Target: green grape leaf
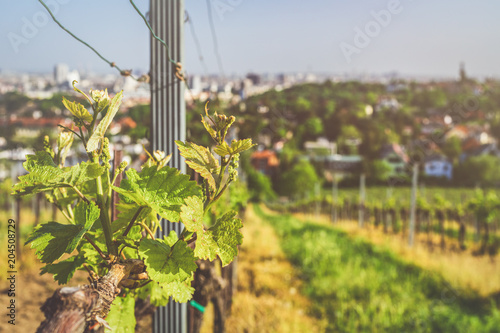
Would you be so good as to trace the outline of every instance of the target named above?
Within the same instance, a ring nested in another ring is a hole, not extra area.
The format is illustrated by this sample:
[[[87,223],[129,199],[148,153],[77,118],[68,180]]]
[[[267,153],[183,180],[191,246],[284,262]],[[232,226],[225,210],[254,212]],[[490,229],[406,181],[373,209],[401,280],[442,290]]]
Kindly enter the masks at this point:
[[[88,203],[82,202],[75,208],[75,219],[78,224],[74,225],[62,224],[55,222],[49,222],[36,227],[25,242],[26,245],[31,243],[31,248],[36,249],[36,254],[43,263],[52,263],[60,258],[65,253],[71,254],[77,247],[81,239],[90,229],[99,216],[100,210],[94,203]]]
[[[185,204],[181,208],[180,218],[186,229],[191,232],[202,233],[204,228],[203,223],[203,215],[204,210],[202,198],[196,196],[192,196],[185,199]]]
[[[67,284],[74,274],[77,269],[83,266],[86,261],[84,257],[85,256],[77,255],[63,261],[57,262],[59,263],[49,264],[41,268],[40,276],[46,273],[54,274],[53,275],[54,280],[58,282],[59,285]]]
[[[210,124],[206,122],[204,117],[205,116],[201,115],[201,121],[204,126],[206,130],[212,138],[216,141],[217,141],[217,133]],[[207,115],[208,117],[208,112]]]
[[[213,151],[219,155],[219,156],[234,155],[240,153],[249,149],[256,145],[252,143],[252,139],[246,139],[242,140],[233,140],[230,147],[225,141],[221,144],[216,146],[215,150]]]
[[[72,102],[63,97],[63,101],[62,102],[67,109],[78,119],[79,119],[88,123],[91,123],[93,119],[92,115],[89,112],[83,105],[77,102]]]
[[[109,102],[109,106],[107,111],[104,117],[100,121],[96,128],[89,139],[87,143],[87,152],[91,152],[99,148],[99,143],[104,136],[109,126],[116,114],[120,106],[123,96],[123,91],[121,91],[115,95],[111,101]]]
[[[164,236],[164,241],[167,245],[171,247],[175,245],[178,240],[178,237],[176,232],[172,230],[169,234],[168,236]]]
[[[54,162],[50,154],[44,151],[39,151],[34,155],[27,155],[27,159],[23,164],[24,168],[30,173],[19,177],[19,182],[13,187],[14,195],[20,195],[33,194],[39,192],[45,191],[60,187],[76,187],[90,180],[97,178],[105,172],[105,167],[101,166],[97,163],[83,162],[72,167],[59,168]]]
[[[231,154],[235,154],[240,153],[249,149],[256,145],[252,143],[252,139],[248,138],[250,139],[237,140],[233,140],[231,143]]]
[[[216,184],[214,174],[217,176],[220,171],[220,167],[218,161],[209,150],[205,147],[197,145],[193,143],[188,142],[184,143],[178,140],[174,142],[177,144],[177,145],[181,155],[186,158],[186,163],[195,171],[199,173],[202,177],[206,179],[211,188],[215,190],[216,188]]]
[[[198,238],[196,242],[196,247],[194,252],[195,256],[201,259],[207,259],[214,260],[216,255],[218,255],[223,265],[224,266],[228,265],[238,253],[238,248],[237,246],[242,244],[243,237],[239,229],[243,228],[243,225],[240,219],[235,218],[237,212],[230,211],[217,220],[216,224],[207,230],[202,235],[198,235]]]
[[[59,134],[57,142],[58,150],[60,158],[60,164],[64,166],[67,155],[70,151],[74,138],[74,134],[73,133],[68,131],[69,132],[62,132]]]
[[[141,172],[137,172],[134,168],[126,171],[127,179],[122,180],[120,187],[113,186],[114,190],[126,198],[134,202],[140,206],[148,206],[160,216],[173,222],[179,221],[179,214],[185,198],[192,196],[201,196],[201,189],[195,182],[189,180],[189,176],[180,174],[179,170],[166,166],[158,170],[156,166],[144,167]]]
[[[148,217],[152,210],[148,207],[141,207],[134,204],[129,204],[121,202],[116,205],[119,212],[118,216],[116,220],[112,222],[111,226],[112,228],[112,232],[115,233],[119,231],[123,232],[124,230],[132,220],[135,216],[136,216],[135,223],[137,223],[142,221]],[[135,215],[139,212],[139,214]]]
[[[96,112],[98,113],[106,108],[110,102],[110,99],[108,94],[107,89],[105,90],[91,90],[90,93],[91,98],[97,103],[97,107]]]
[[[197,268],[192,249],[188,247],[187,243],[183,241],[176,242],[173,247],[169,246],[164,240],[154,239],[156,240],[147,239],[143,239],[140,244],[139,251],[140,256],[144,259],[148,274],[151,279],[159,283],[170,283],[176,281],[184,281],[190,278],[192,274]]]
[[[214,148],[214,152],[220,156],[224,156],[232,154],[232,151],[230,146],[225,141],[218,145]]]
[[[150,301],[152,305],[157,306],[165,306],[169,301],[170,296],[177,302],[183,303],[189,301],[192,297],[195,290],[191,285],[192,278],[188,279],[188,280],[180,282],[176,281],[169,283],[165,283],[161,285],[154,281],[146,285],[140,292],[140,297],[144,299],[148,296],[150,296]]]
[[[90,230],[94,222],[99,218],[100,214],[100,210],[96,204],[92,202],[87,203],[82,201],[76,207],[74,212],[75,216],[75,220],[77,224],[83,226],[83,229],[86,231]]]
[[[95,180],[91,180],[86,182],[79,186],[79,190],[89,199],[97,199],[97,187],[96,182]],[[104,173],[99,177],[101,177],[102,183],[103,193],[108,193],[106,192],[110,190],[109,189],[107,182],[107,177],[106,173]],[[104,170],[106,170],[105,167]]]
[[[142,288],[140,289],[139,294],[139,298],[145,299],[149,296],[150,303],[154,306],[164,306],[168,304],[171,295],[156,282],[152,281]]]
[[[190,300],[195,290],[191,285],[192,278],[182,281],[176,281],[163,285],[162,289],[177,302],[184,303]]]
[[[130,292],[124,297],[116,297],[112,304],[108,315],[106,318],[106,320],[112,329],[112,333],[134,333],[136,324],[135,313],[135,300],[134,296]]]

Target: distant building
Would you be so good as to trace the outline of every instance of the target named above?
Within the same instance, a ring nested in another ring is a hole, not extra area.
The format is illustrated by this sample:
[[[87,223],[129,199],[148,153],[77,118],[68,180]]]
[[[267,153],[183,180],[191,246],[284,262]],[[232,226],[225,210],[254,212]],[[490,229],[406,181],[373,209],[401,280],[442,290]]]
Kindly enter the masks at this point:
[[[325,170],[331,171],[337,174],[346,174],[355,172],[360,170],[363,160],[361,156],[357,155],[345,155],[333,154],[335,155],[317,156],[312,157],[312,161],[317,162],[323,163]]]
[[[66,83],[68,79],[69,69],[68,65],[64,63],[60,63],[55,65],[54,70],[54,79],[56,84],[58,85],[62,85]]]
[[[202,76],[196,75],[190,77],[190,84],[191,90],[193,94],[197,95],[201,93],[203,88],[202,86],[202,82],[201,77]]]
[[[251,81],[253,85],[259,85],[261,81],[261,79],[260,75],[253,73],[250,73],[245,77]]]
[[[475,157],[484,155],[488,155],[495,156],[500,158],[500,150],[497,145],[498,144],[492,143],[490,144],[484,144],[477,146],[474,147],[463,152],[459,158],[460,163],[464,162],[467,159],[471,157]]]
[[[308,141],[304,143],[304,147],[307,152],[314,155],[331,155],[336,154],[337,150],[337,146],[335,142],[329,142],[328,139],[324,138],[318,138],[317,141]]]
[[[70,127],[72,123],[70,119],[58,118],[45,118],[43,117],[38,119],[30,117],[11,117],[7,119],[0,119],[0,127],[7,127],[7,126],[15,128],[15,136],[18,138],[35,138],[41,134],[43,129],[50,132],[57,133],[58,129],[58,125],[61,124],[67,127]]]
[[[275,152],[270,150],[263,150],[254,152],[251,156],[251,163],[254,168],[258,171],[270,177],[274,176],[277,169],[279,165],[279,160]]]
[[[428,157],[424,160],[424,171],[425,175],[433,177],[444,177],[450,180],[452,179],[453,169],[453,165],[446,157],[442,155],[435,154]]]
[[[73,70],[68,73],[66,82],[68,86],[71,86],[72,82],[76,80],[76,81],[80,81],[80,75],[78,71],[77,70]]]
[[[380,154],[380,158],[388,163],[391,168],[390,177],[394,177],[406,174],[406,167],[409,162],[409,158],[402,148],[399,144],[394,143],[392,144],[384,145],[381,150]]]
[[[71,88],[72,82],[76,80],[76,81],[80,81],[80,75],[78,71],[74,70],[70,71],[68,65],[63,63],[58,63],[54,68],[54,80],[56,84],[58,87],[67,89]]]
[[[469,135],[469,129],[464,125],[455,125],[457,126],[453,126],[445,135],[445,139],[447,140],[452,137],[456,137],[460,139],[461,140],[465,140]]]
[[[386,110],[395,111],[399,110],[401,106],[395,97],[389,96],[380,96],[378,100],[375,110],[377,112]]]

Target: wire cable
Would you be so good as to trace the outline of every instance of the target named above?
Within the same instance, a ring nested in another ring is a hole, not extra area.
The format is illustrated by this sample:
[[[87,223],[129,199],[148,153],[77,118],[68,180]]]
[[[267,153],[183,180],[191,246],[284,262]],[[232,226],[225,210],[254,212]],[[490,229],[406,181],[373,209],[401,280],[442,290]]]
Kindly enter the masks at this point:
[[[138,8],[135,4],[133,0],[129,0],[129,1],[136,11],[141,17],[147,26],[149,30],[153,37],[157,40],[166,48],[167,52],[168,61],[175,65],[175,77],[180,81],[184,82],[186,88],[192,99],[194,100],[193,94],[187,82],[185,73],[182,72],[183,67],[181,63],[173,60],[170,55],[170,49],[164,40],[157,36],[149,23],[147,19]],[[170,85],[176,83],[174,80]]]
[[[217,38],[214,25],[212,11],[210,0],[206,0],[207,6],[208,18],[212,36],[214,47],[214,52],[216,56],[219,69],[220,72],[222,77],[225,77],[221,58],[218,48],[218,45]]]
[[[102,55],[93,47],[83,40],[78,37],[58,21],[50,9],[43,0],[38,0],[47,11],[52,18],[55,23],[62,29],[75,39],[90,49],[101,59],[105,62],[112,67],[117,69],[122,76],[128,76],[134,79],[141,82],[148,82],[150,78],[144,77],[137,79],[132,74],[132,70],[123,70],[113,62],[109,60]],[[170,62],[175,65],[176,71],[175,75],[179,80],[184,82],[187,89],[190,94],[194,100],[192,93],[187,83],[184,73],[182,73],[182,64],[171,59],[170,55],[168,55]],[[130,2],[134,8],[144,21],[154,38],[161,42],[166,49],[168,54],[170,52],[168,45],[160,38],[155,34],[150,25],[148,21],[145,17],[140,11],[132,0]],[[176,82],[172,82],[173,85]]]
[[[131,70],[123,70],[119,67],[117,66],[115,62],[110,61],[100,54],[97,50],[87,43],[75,35],[69,30],[66,28],[57,20],[52,12],[43,0],[38,0],[45,8],[48,12],[54,21],[55,23],[59,25],[59,27],[65,31],[75,39],[86,46],[90,49],[100,58],[107,63],[112,67],[117,69],[122,76],[129,76],[134,79],[139,80],[132,75]]]
[[[151,33],[153,37],[161,43],[163,44],[167,51],[168,60],[175,65],[179,65],[177,64],[179,63],[173,60],[172,59],[170,55],[170,49],[169,47],[164,40],[158,37],[153,30],[145,16],[142,13],[137,7],[134,2],[133,0],[129,0],[132,5],[136,11],[141,17],[144,21]]]

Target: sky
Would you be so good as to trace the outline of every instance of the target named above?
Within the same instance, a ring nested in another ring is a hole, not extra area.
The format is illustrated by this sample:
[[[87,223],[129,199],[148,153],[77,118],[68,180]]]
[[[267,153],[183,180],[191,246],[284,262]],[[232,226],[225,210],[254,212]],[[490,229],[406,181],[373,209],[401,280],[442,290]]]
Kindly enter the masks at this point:
[[[219,73],[208,17],[207,4],[211,5],[224,74],[301,72],[352,73],[368,73],[379,74],[395,72],[405,75],[440,77],[457,77],[460,63],[465,63],[467,73],[474,77],[500,77],[500,0],[360,0],[354,1],[340,0],[185,0],[185,6],[201,45],[204,61],[210,73]],[[38,0],[11,0],[0,3],[0,69],[5,72],[51,72],[56,63],[66,63],[73,69],[96,72],[112,72],[108,65],[62,30],[50,19]],[[98,50],[102,55],[118,64],[121,68],[147,72],[149,65],[149,31],[140,17],[127,0],[45,0],[63,25]],[[191,74],[204,74],[204,68],[197,53],[190,26],[185,24],[185,55],[184,68]],[[134,0],[144,14],[149,10],[149,0]]]

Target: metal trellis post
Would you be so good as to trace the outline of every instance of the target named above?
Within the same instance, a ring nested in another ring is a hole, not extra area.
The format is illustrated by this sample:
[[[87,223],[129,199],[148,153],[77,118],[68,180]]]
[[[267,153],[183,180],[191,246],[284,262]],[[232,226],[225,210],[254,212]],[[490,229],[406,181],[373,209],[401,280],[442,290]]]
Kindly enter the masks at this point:
[[[175,145],[175,140],[185,141],[186,131],[184,88],[184,82],[176,78],[176,66],[170,59],[183,63],[184,43],[184,0],[150,0],[149,20],[152,28],[159,38],[164,39],[169,49],[151,36],[150,78],[151,88],[151,144],[153,150],[161,150],[173,155],[169,165],[185,172],[185,164]],[[172,300],[164,307],[159,307],[153,317],[153,333],[187,333],[187,305],[178,303]],[[183,228],[182,224],[161,220],[162,230],[155,235],[162,238],[172,230],[180,234]]]
[[[409,245],[411,248],[414,244],[415,225],[416,213],[416,200],[417,196],[418,176],[418,163],[414,163],[413,168],[412,187],[411,194],[410,217],[409,243]]]
[[[364,224],[365,201],[366,195],[365,185],[365,181],[366,177],[364,173],[360,175],[360,190],[359,209],[358,224],[360,228],[362,228]]]

